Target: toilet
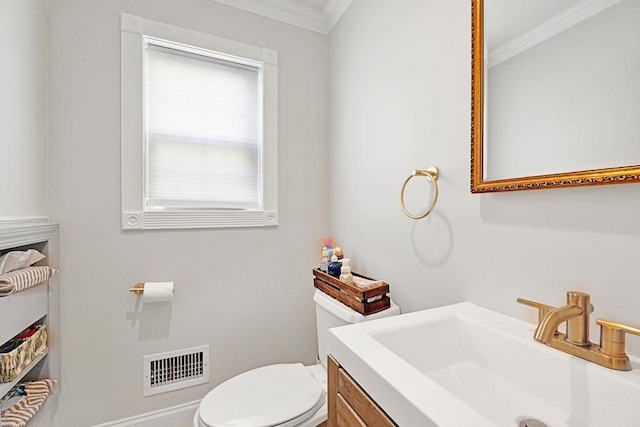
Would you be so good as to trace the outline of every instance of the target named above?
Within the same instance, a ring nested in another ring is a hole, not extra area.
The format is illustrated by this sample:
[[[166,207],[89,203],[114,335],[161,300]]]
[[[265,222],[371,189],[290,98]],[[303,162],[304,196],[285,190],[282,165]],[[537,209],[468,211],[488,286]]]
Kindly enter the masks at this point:
[[[293,363],[269,365],[248,371],[238,375],[217,386],[203,398],[194,417],[193,427],[316,427],[327,419],[327,373],[326,369],[327,357],[327,336],[329,328],[392,316],[400,313],[400,309],[392,300],[389,309],[365,316],[351,309],[317,289],[314,294],[320,364],[305,367],[300,363]]]

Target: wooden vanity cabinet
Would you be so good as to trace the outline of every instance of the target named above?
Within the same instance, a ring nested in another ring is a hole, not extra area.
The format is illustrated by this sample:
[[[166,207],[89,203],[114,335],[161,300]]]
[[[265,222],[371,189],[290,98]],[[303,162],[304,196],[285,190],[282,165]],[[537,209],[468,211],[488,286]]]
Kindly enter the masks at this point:
[[[366,393],[332,357],[328,355],[328,414],[327,427],[398,427],[387,415]]]

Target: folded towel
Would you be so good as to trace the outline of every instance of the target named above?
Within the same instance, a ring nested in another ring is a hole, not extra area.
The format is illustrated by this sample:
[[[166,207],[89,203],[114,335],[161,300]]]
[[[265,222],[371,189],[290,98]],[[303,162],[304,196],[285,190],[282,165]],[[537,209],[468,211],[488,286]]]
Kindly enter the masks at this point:
[[[0,275],[0,297],[9,295],[15,292],[19,292],[36,285],[45,282],[55,274],[56,270],[47,266],[38,266],[34,267],[29,267]]]
[[[15,285],[14,285],[10,283],[0,283],[0,297],[9,295],[15,291]]]
[[[27,394],[9,409],[0,415],[0,427],[25,427],[30,420],[40,408],[50,393],[54,384],[54,380],[46,379],[25,383],[24,390]]]
[[[366,279],[362,277],[356,276],[354,276],[353,279],[356,286],[362,289],[366,289],[372,287],[380,285],[381,281],[375,280]]]

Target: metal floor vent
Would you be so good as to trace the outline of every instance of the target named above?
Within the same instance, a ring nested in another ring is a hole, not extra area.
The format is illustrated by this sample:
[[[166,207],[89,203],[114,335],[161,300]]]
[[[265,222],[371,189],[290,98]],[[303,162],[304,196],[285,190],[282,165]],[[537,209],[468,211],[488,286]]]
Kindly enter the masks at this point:
[[[158,354],[143,356],[143,396],[148,396],[202,384],[209,382],[209,345],[199,347]]]

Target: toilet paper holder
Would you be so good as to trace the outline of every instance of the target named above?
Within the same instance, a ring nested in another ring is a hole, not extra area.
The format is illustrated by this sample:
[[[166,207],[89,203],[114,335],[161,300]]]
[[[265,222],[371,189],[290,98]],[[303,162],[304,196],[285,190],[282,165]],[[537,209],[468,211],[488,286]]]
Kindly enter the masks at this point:
[[[144,283],[140,282],[141,283],[138,283],[133,287],[129,289],[129,291],[134,293],[138,296],[142,295],[144,292]]]
[[[143,299],[147,299],[147,302],[167,302],[171,300],[174,290],[174,282],[140,282],[128,290],[134,293],[138,296],[143,296]]]

